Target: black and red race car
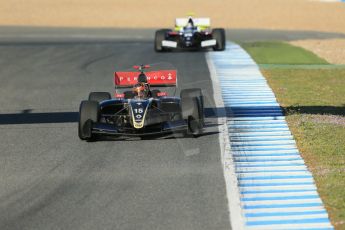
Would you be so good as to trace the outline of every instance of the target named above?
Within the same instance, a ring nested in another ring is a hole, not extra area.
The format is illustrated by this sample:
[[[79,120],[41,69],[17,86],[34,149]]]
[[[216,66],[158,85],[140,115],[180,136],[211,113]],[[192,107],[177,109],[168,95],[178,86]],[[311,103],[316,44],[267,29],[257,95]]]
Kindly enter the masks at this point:
[[[202,133],[204,124],[204,110],[202,90],[198,88],[188,89],[181,90],[180,97],[175,96],[177,84],[177,71],[171,65],[163,63],[155,65],[146,65],[134,66],[135,70],[131,70],[119,71],[114,73],[115,95],[114,99],[109,92],[91,92],[87,100],[82,101],[80,105],[78,130],[79,138],[83,140],[90,140],[101,135],[124,136],[142,136],[162,134],[181,133],[188,136],[197,136]]]
[[[160,52],[167,51],[175,49],[195,49],[212,48],[216,51],[220,51],[225,50],[226,46],[225,30],[221,28],[210,29],[210,18],[194,18],[190,17],[188,18],[177,18],[175,24],[175,29],[161,29],[156,31],[155,35],[155,39],[154,43],[155,51]]]

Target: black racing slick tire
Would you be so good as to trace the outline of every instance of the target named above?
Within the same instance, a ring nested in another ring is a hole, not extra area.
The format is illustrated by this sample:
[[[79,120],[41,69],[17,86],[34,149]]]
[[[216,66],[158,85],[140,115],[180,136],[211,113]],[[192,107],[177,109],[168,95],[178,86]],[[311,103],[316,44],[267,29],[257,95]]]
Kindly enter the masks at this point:
[[[225,30],[221,28],[217,28],[212,30],[212,38],[216,40],[216,44],[213,48],[214,51],[221,51],[225,50],[226,46],[226,43]]]
[[[154,47],[156,52],[162,52],[166,50],[162,45],[162,41],[166,39],[167,33],[171,31],[170,29],[161,29],[156,31],[155,36]]]
[[[190,89],[185,89],[181,90],[181,95],[180,93],[181,99],[184,98],[188,97],[192,98],[196,98],[198,105],[198,113],[201,120],[202,124],[204,124],[204,97],[200,88],[192,88]],[[183,117],[186,119],[189,115],[188,111]],[[187,111],[189,110],[184,110]]]
[[[99,107],[99,103],[95,101],[82,101],[80,105],[79,112],[79,113],[78,134],[80,139],[83,140],[90,140],[93,138],[92,131],[92,123],[96,122],[99,120],[100,112]]]
[[[204,123],[203,102],[203,98],[202,94],[201,89],[195,88],[197,89],[186,89],[181,91],[181,103],[182,115],[183,119],[187,121],[188,127],[187,134],[191,134],[196,137],[202,134]]]
[[[89,96],[88,100],[91,101],[95,101],[99,103],[105,100],[110,100],[111,98],[111,94],[108,92],[91,92],[89,95]]]

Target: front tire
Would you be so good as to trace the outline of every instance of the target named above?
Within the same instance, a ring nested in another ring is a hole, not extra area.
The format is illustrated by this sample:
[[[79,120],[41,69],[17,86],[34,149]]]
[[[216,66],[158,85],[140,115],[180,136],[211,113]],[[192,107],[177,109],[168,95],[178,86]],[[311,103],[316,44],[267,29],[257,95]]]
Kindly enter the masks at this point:
[[[187,121],[188,127],[187,134],[191,134],[195,137],[196,137],[202,134],[203,130],[204,123],[203,102],[203,97],[201,89],[197,88],[193,89],[186,89],[181,91],[181,101],[182,115],[183,119]]]
[[[203,91],[199,88],[192,88],[188,89],[183,89],[181,92],[181,98],[184,97],[194,97],[197,99],[199,115],[202,123],[204,126],[204,100],[202,92]]]
[[[79,113],[78,134],[79,138],[82,140],[90,140],[93,138],[92,131],[92,123],[98,122],[100,114],[99,105],[99,103],[95,101],[82,101],[80,105]]]
[[[218,29],[213,29],[212,32],[213,39],[217,40],[216,41],[216,45],[213,48],[214,51],[221,51],[225,50],[226,46],[225,30],[221,28],[216,28]]]

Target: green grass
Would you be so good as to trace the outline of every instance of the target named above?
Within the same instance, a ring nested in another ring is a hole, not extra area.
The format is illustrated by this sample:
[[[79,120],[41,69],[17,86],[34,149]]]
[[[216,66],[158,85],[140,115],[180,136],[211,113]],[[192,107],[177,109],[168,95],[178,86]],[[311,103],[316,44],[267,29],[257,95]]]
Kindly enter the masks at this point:
[[[286,119],[297,143],[297,145],[308,167],[313,174],[320,195],[330,215],[331,220],[336,229],[345,229],[345,69],[338,69],[334,68],[330,69],[290,69],[286,68],[284,69],[266,69],[262,71],[274,92],[280,104],[286,112]],[[283,43],[273,42],[261,42],[249,44],[251,43],[242,44],[255,60],[258,63],[275,64],[273,63],[286,64],[321,64],[323,60],[307,51]],[[275,46],[278,50],[273,50]],[[284,51],[284,55],[280,54]]]
[[[294,65],[315,64],[319,65],[322,64],[328,64],[328,62],[311,52],[305,50],[305,49],[293,46],[289,44],[281,42],[255,42],[251,43],[245,43],[241,44],[244,49],[251,54],[252,57],[255,57],[256,62],[260,64],[285,64]]]
[[[345,104],[345,69],[301,69],[267,69],[261,71],[268,79],[272,88],[274,88],[277,97],[283,106],[298,106],[343,107]]]
[[[297,142],[297,145],[308,167],[312,172],[320,195],[330,216],[332,222],[336,229],[345,229],[345,178],[344,180],[345,174],[345,119],[343,119],[344,124],[342,125],[334,124],[334,117],[330,117],[329,119],[322,119],[314,115],[298,114],[287,116],[287,120]]]

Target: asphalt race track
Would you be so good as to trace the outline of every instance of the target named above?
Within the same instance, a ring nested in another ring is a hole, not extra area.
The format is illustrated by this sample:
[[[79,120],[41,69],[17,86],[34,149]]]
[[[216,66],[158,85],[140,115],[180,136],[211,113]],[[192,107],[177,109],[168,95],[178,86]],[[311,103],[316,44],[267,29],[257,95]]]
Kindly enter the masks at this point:
[[[203,52],[188,52],[154,53],[152,39],[138,38],[130,40],[124,38],[110,39],[93,38],[90,30],[90,39],[76,36],[71,39],[60,38],[52,40],[40,37],[32,37],[28,40],[7,38],[0,41],[0,205],[0,229],[51,229],[230,229],[229,217],[223,172],[221,164],[217,128],[217,121],[212,112],[214,105],[211,80]],[[160,139],[105,140],[96,142],[88,142],[80,141],[77,135],[77,125],[78,111],[80,101],[87,98],[89,91],[106,91],[113,92],[112,73],[117,68],[126,68],[135,64],[170,62],[179,70],[179,89],[194,87],[203,88],[206,99],[207,126],[205,135],[196,139],[171,137]]]

